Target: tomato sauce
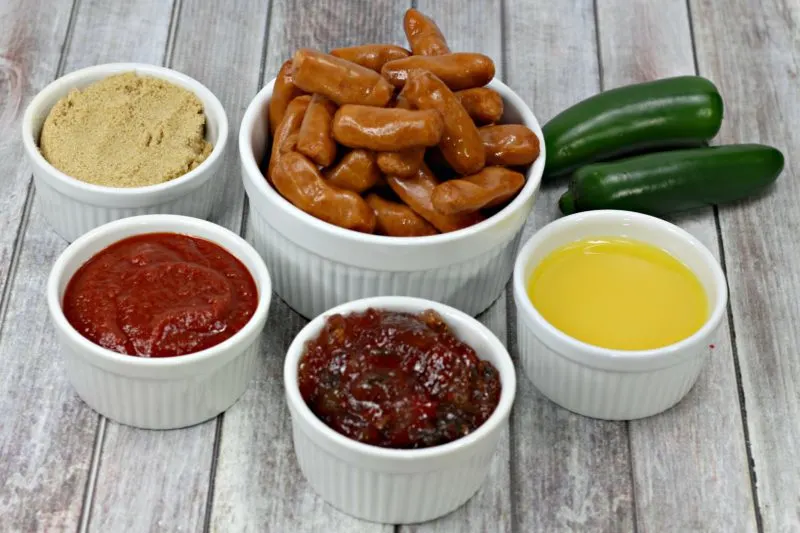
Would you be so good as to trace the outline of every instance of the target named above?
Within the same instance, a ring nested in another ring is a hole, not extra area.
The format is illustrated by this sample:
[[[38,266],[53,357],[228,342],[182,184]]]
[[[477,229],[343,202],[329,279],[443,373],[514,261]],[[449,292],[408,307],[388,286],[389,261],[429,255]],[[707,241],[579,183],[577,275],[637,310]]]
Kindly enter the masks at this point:
[[[258,292],[252,275],[240,261],[221,247],[203,239],[172,233],[153,233],[130,237],[115,243],[96,254],[79,269],[68,283],[63,300],[64,314],[71,325],[86,338],[103,347],[124,354],[146,357],[164,357],[184,355],[202,350],[221,343],[243,328],[255,312],[258,300]]]
[[[390,448],[409,449],[430,447],[451,442],[474,431],[488,419],[499,403],[501,388],[498,370],[489,362],[480,360],[472,348],[455,337],[439,314],[431,310],[416,314],[370,309],[365,312],[330,316],[319,336],[308,343],[298,368],[299,391],[310,409],[326,424],[341,434],[364,443]]]

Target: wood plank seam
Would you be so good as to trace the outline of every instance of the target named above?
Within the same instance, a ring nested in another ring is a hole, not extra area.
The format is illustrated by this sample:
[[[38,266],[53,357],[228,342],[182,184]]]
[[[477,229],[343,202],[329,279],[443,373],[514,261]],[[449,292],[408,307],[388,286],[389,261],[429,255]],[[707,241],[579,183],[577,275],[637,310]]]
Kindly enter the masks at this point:
[[[224,427],[224,412],[217,417],[212,452],[212,458],[209,476],[209,483],[203,522],[203,533],[210,533],[215,491],[216,476],[222,435]],[[258,83],[255,92],[260,91],[264,84],[264,79],[266,72],[265,64],[268,51],[269,29],[273,7],[273,1],[269,0],[262,35],[262,43],[259,67]],[[246,195],[243,200],[242,212],[238,232],[244,239],[249,215],[249,202]],[[183,0],[175,0],[180,3]]]
[[[107,419],[104,416],[97,414],[98,421],[95,438],[93,445],[92,459],[87,477],[86,485],[83,496],[80,516],[77,529],[78,533],[86,533],[91,519],[92,504],[94,496],[96,483],[100,464],[107,423]]]
[[[739,402],[745,448],[747,455],[748,469],[756,523],[757,528],[759,533],[763,532],[763,520],[760,505],[755,468],[755,461],[752,453],[744,388],[739,360],[732,305],[729,299],[726,310],[726,316],[729,326],[729,334]],[[727,277],[727,268],[718,206],[713,207],[715,227],[717,234],[721,268]]]
[[[206,501],[206,505],[203,522],[203,533],[209,533],[213,508],[214,492],[215,482],[219,453],[221,439],[224,421],[224,412],[217,417],[215,430],[214,441],[212,451],[212,459],[209,474],[209,483]]]
[[[24,237],[29,222],[33,204],[33,177],[31,173],[23,203],[23,208],[13,244],[9,266],[0,295],[0,337],[4,328],[10,290],[16,275]],[[53,81],[62,75],[65,64],[65,60],[71,41],[80,0],[73,0],[71,7],[64,39],[61,46],[61,51]]]
[[[599,92],[604,91],[604,74],[602,56],[601,42],[598,4],[598,0],[593,0],[593,11],[595,31],[596,50],[598,70],[598,78]],[[629,433],[626,422],[626,432]]]
[[[173,2],[170,20],[169,31],[167,43],[161,63],[166,66],[171,66],[173,59],[174,50],[179,26],[183,2],[180,0],[174,0]]]
[[[517,507],[517,498],[514,497],[514,490],[518,485],[519,481],[516,470],[513,465],[517,464],[517,448],[514,444],[517,436],[512,421],[514,414],[513,408],[509,418],[509,465],[510,469],[509,478],[512,496],[510,502],[511,515],[510,520],[512,532],[516,533],[521,531],[519,521],[519,513]],[[506,319],[509,325],[516,324],[517,317],[515,304],[513,294],[513,279],[507,288],[506,307]],[[507,342],[506,346],[509,354],[513,354],[512,347],[516,347],[516,327],[507,327]],[[505,55],[505,46],[503,46],[503,58]],[[523,374],[522,379],[527,379]],[[501,5],[505,5],[505,0]]]
[[[730,342],[738,394],[743,435],[748,463],[748,468],[757,530],[763,533],[763,520],[759,498],[755,468],[755,463],[751,446],[744,389],[739,361],[735,327],[731,302],[729,298],[726,311],[726,318],[728,322]],[[725,250],[718,205],[713,207],[713,214],[721,267],[727,278],[727,270]],[[692,0],[686,0],[687,11],[695,74],[700,74],[692,7]]]
[[[83,498],[80,517],[77,530],[80,533],[86,533],[89,529],[94,502],[96,481],[99,473],[108,420],[102,415],[98,415],[98,426],[92,452],[92,458],[88,473],[86,487]],[[164,54],[162,58],[162,65],[170,66],[167,61],[171,62],[177,28],[177,17],[179,17],[181,0],[173,0],[172,12]],[[67,33],[71,36],[80,0],[75,0],[71,13]],[[66,61],[67,51],[66,44],[63,49],[56,78],[60,77]],[[33,203],[33,190],[30,199],[30,205]]]

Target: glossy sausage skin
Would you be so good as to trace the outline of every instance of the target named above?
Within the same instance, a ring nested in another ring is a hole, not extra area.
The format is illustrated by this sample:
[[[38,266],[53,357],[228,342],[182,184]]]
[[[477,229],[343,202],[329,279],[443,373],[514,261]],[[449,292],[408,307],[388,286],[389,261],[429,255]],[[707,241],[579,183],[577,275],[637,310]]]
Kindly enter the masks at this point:
[[[273,175],[273,183],[280,194],[297,207],[309,214],[324,221],[344,228],[367,233],[373,233],[376,222],[374,212],[358,194],[333,187],[325,181],[314,163],[304,156],[296,152],[288,152],[280,157]]]
[[[485,166],[485,153],[483,144],[477,128],[457,98],[441,80],[429,72],[414,74],[401,93],[417,109],[434,110],[441,114],[444,121],[444,132],[438,146],[451,168],[461,175],[475,174]]]
[[[432,193],[432,203],[436,210],[442,214],[453,215],[471,213],[484,208],[494,207],[503,204],[518,193],[524,185],[525,177],[519,173],[499,166],[485,168],[479,173],[439,184]]]
[[[521,124],[500,125],[484,126],[478,130],[484,145],[487,165],[521,166],[530,164],[538,158],[540,151],[539,139],[533,131]]]
[[[341,189],[349,190],[360,194],[376,185],[381,179],[381,175],[373,153],[362,149],[356,149],[345,155],[338,164],[324,173],[325,177],[329,184]]]
[[[339,105],[350,104],[385,107],[393,95],[393,88],[381,75],[365,67],[349,61],[311,49],[300,49],[294,54],[292,77],[295,85],[308,93],[317,93],[327,97]]]
[[[404,204],[387,200],[376,194],[372,193],[366,197],[366,202],[373,210],[376,216],[376,234],[399,237],[411,237],[433,235],[439,233],[433,226]]]
[[[455,94],[464,108],[476,124],[489,124],[498,122],[502,117],[504,109],[504,104],[502,98],[498,92],[487,87],[477,87],[456,92]]]
[[[417,55],[430,56],[441,55],[450,53],[450,50],[440,29],[434,21],[417,10],[412,8],[406,11],[403,23],[405,33],[413,54]]]
[[[388,44],[369,44],[342,48],[331,50],[330,54],[370,69],[379,73],[384,64],[390,61],[407,57],[411,54],[409,51],[399,46]]]
[[[276,78],[271,99],[269,105],[268,112],[270,128],[270,133],[274,134],[283,117],[289,103],[298,96],[305,94],[302,90],[295,86],[292,80],[292,61],[288,60],[283,63]]]
[[[336,157],[336,144],[332,135],[332,121],[337,108],[331,100],[319,94],[314,94],[306,112],[298,136],[296,150],[321,166],[326,167],[333,163]]]
[[[443,123],[439,114],[433,110],[411,110],[395,108],[378,108],[354,105],[344,105],[336,113],[333,123],[333,135],[337,142],[352,148],[364,148],[376,151],[398,151],[410,148],[436,145],[442,139]]]
[[[465,228],[484,220],[483,216],[478,212],[460,215],[448,215],[441,213],[434,208],[431,197],[434,190],[439,183],[424,163],[415,176],[408,178],[400,178],[392,176],[387,176],[387,182],[396,195],[412,209],[443,233]]]
[[[387,175],[392,175],[403,178],[413,176],[419,169],[424,160],[425,152],[425,148],[419,147],[396,152],[379,152],[377,156],[377,164],[381,172]]]
[[[296,146],[297,138],[306,111],[311,101],[311,96],[305,95],[294,98],[287,107],[284,116],[275,133],[273,139],[270,159],[267,173],[268,181],[272,182],[272,179],[275,167],[282,154],[292,149]]]
[[[382,75],[398,88],[404,86],[411,74],[417,71],[427,71],[432,73],[442,80],[451,90],[455,91],[484,86],[494,77],[495,67],[491,59],[485,55],[472,53],[454,53],[440,56],[412,56],[386,63],[381,70]]]
[[[384,174],[405,177],[413,176],[418,170],[423,161],[425,153],[425,149],[422,147],[393,152],[380,152],[377,156],[377,162],[380,169]],[[394,106],[399,109],[412,109],[411,105],[405,97],[398,95]]]

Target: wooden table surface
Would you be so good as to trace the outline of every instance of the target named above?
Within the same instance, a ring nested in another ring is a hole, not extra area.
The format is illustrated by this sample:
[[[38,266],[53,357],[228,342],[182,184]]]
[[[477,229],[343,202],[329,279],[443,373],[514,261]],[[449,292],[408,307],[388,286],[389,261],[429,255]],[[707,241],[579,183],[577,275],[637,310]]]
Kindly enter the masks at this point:
[[[482,489],[467,505],[439,521],[411,527],[382,526],[354,520],[322,502],[307,486],[295,462],[281,379],[284,350],[305,321],[274,298],[257,373],[247,393],[223,416],[190,429],[161,432],[137,430],[108,421],[82,403],[68,383],[47,313],[44,289],[50,266],[67,245],[44,222],[20,139],[21,114],[33,95],[56,77],[85,66],[114,61],[133,61],[167,65],[198,79],[216,93],[225,106],[235,133],[248,102],[297,47],[329,48],[367,42],[404,42],[401,19],[411,1],[169,0],[3,0],[0,9],[0,395],[0,531],[121,531],[429,532],[649,531],[658,532],[800,532],[800,205],[800,169],[792,156],[800,149],[800,0],[523,0],[418,1],[413,4],[436,19],[455,50],[480,51],[495,58],[499,76],[524,98],[542,123],[566,107],[605,88],[667,76],[700,73],[717,83],[727,109],[719,142],[765,142],[784,150],[787,166],[776,187],[762,198],[716,209],[704,209],[675,219],[717,254],[728,274],[731,298],[719,345],[693,389],[680,405],[657,417],[629,422],[605,422],[574,415],[542,398],[522,374],[509,428]],[[227,188],[212,220],[242,233],[248,217],[235,142],[224,159]],[[517,356],[513,301],[507,294],[481,317]],[[556,201],[564,185],[544,186],[524,236],[557,217]]]

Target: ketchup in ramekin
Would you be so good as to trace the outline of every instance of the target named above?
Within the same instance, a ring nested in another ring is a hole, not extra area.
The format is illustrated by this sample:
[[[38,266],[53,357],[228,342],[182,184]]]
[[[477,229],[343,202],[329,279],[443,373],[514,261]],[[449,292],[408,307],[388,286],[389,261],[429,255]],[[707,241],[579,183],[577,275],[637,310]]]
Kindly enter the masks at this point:
[[[143,357],[166,357],[190,354],[219,344],[241,330],[254,314],[258,301],[258,291],[252,275],[238,259],[218,245],[204,239],[173,233],[151,233],[130,237],[114,243],[92,257],[70,279],[63,298],[63,311],[70,324],[85,337],[96,344],[119,353]]]
[[[320,334],[308,343],[299,363],[298,382],[300,394],[313,413],[332,429],[359,442],[388,448],[415,449],[441,445],[463,437],[480,427],[493,413],[500,401],[501,385],[498,370],[488,361],[480,360],[473,348],[456,338],[439,314],[431,310],[416,314],[412,313],[369,309],[364,312],[345,315],[337,314],[328,317]]]

